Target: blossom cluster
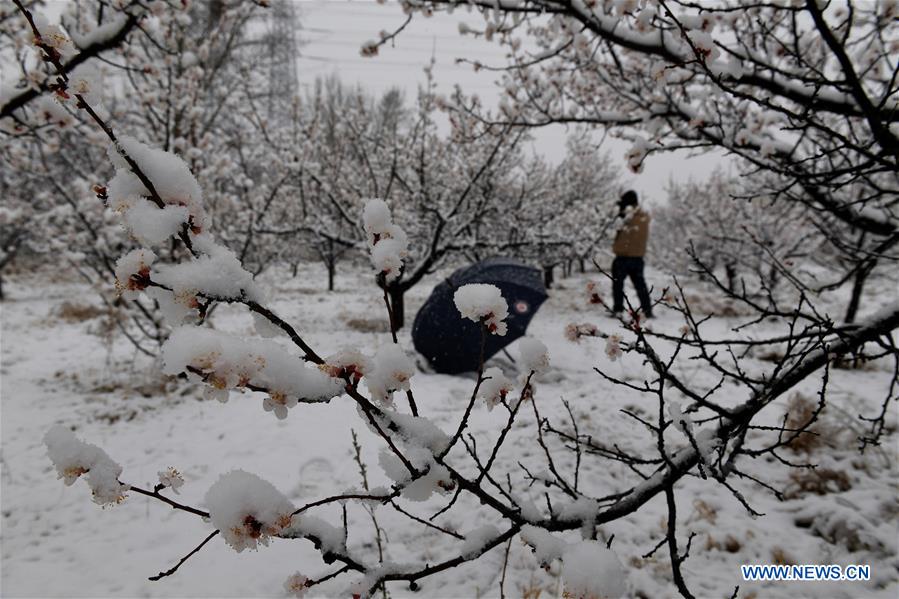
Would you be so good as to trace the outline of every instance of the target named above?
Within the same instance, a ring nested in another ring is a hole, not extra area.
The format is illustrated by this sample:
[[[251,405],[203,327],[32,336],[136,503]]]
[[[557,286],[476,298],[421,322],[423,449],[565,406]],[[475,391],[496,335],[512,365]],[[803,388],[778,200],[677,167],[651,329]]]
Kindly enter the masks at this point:
[[[468,284],[460,287],[454,292],[454,302],[462,317],[485,325],[488,331],[494,334],[502,336],[507,332],[507,325],[504,320],[508,315],[508,305],[497,286],[486,284]]]
[[[490,411],[498,404],[505,400],[508,394],[514,390],[514,382],[506,377],[500,368],[492,367],[485,370],[483,377],[484,379],[479,389],[478,394],[486,403]]]
[[[227,544],[238,552],[248,549],[257,549],[259,545],[268,545],[271,538],[290,526],[294,505],[270,483],[255,475],[242,470],[234,470],[221,476],[210,488],[205,497],[205,502],[208,507],[211,521],[220,531]]]
[[[372,199],[366,202],[363,213],[363,223],[368,239],[371,261],[376,270],[384,276],[386,282],[392,282],[398,278],[402,270],[403,260],[408,251],[408,239],[406,234],[400,227],[393,223],[392,216],[389,208],[384,200]]]
[[[589,323],[583,323],[579,324],[573,323],[569,323],[565,329],[565,337],[570,341],[575,342],[579,342],[582,337],[594,337],[598,335],[598,329],[596,325]]]
[[[200,377],[208,386],[209,396],[225,403],[229,397],[229,390],[253,387],[266,390],[268,395],[263,401],[263,408],[281,419],[286,418],[288,409],[296,406],[299,400],[326,400],[340,394],[343,388],[340,382],[318,369],[305,366],[301,359],[290,354],[279,344],[266,340],[247,340],[224,332],[190,326],[184,326],[174,330],[162,348],[163,372],[169,374],[187,373],[193,377]]]
[[[124,500],[128,487],[119,482],[118,478],[121,474],[123,468],[111,459],[103,450],[95,445],[81,441],[66,427],[58,425],[50,429],[45,435],[43,439],[49,457],[56,469],[59,477],[68,487],[83,475],[92,492],[93,501],[100,505],[117,504]]]

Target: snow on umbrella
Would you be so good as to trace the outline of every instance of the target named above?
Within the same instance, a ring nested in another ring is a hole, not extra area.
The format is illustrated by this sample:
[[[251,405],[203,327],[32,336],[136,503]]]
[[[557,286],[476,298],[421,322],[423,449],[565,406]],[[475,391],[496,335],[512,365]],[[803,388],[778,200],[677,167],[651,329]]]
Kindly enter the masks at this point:
[[[462,318],[453,301],[454,293],[460,286],[473,283],[491,284],[499,288],[509,307],[509,314],[505,321],[509,329],[504,336],[488,335],[485,348],[485,361],[524,334],[534,314],[547,297],[540,271],[517,260],[506,258],[491,258],[457,270],[435,288],[431,295],[416,315],[411,336],[416,350],[426,358],[437,372],[453,374],[477,370],[481,335],[478,324]]]

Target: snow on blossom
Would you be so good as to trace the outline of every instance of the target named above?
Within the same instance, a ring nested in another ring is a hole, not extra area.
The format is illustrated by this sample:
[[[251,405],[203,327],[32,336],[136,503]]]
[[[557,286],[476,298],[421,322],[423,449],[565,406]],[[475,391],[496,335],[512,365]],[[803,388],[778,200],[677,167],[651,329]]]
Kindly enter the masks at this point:
[[[346,541],[342,527],[336,526],[321,518],[305,514],[298,514],[293,517],[290,525],[281,532],[279,536],[286,538],[304,538],[313,539],[323,553],[342,554],[347,554]]]
[[[370,57],[377,56],[379,52],[379,44],[374,40],[366,40],[360,48],[360,55],[363,57]]]
[[[186,206],[167,205],[161,209],[145,200],[132,200],[131,203],[119,203],[118,208],[123,214],[123,223],[133,237],[142,245],[151,247],[160,245],[168,241],[172,237],[178,234],[183,224],[187,223],[190,215]]]
[[[100,99],[102,94],[103,88],[100,72],[92,62],[79,64],[69,75],[69,91],[82,96],[89,104],[96,104]]]
[[[308,578],[300,573],[296,572],[287,578],[283,585],[285,590],[288,595],[297,599],[302,599],[305,595],[308,588],[307,586]]]
[[[399,440],[406,446],[417,450],[423,448],[434,454],[438,454],[444,451],[449,444],[450,437],[430,419],[385,409],[377,418],[381,420],[386,427],[396,431]]]
[[[367,201],[363,209],[363,224],[366,231],[369,235],[369,245],[373,244],[378,240],[374,238],[388,229],[392,223],[392,216],[389,207],[383,200],[377,199],[372,199]]]
[[[591,540],[569,545],[563,553],[561,575],[566,595],[580,599],[612,599],[624,596],[627,591],[624,569],[617,555],[601,543]]]
[[[515,388],[514,382],[506,377],[500,368],[495,367],[491,367],[483,373],[484,380],[481,384],[478,392],[478,396],[484,399],[490,411],[497,405]]]
[[[319,368],[330,376],[336,378],[350,377],[353,382],[357,381],[367,374],[371,373],[374,366],[374,362],[357,349],[351,348],[345,348],[332,355],[327,357],[324,362]]]
[[[41,96],[37,102],[37,109],[36,113],[42,122],[53,126],[60,129],[64,129],[70,126],[74,123],[74,117],[54,98],[47,96]]]
[[[172,328],[180,326],[192,315],[199,315],[196,309],[197,305],[194,301],[186,300],[180,301],[172,291],[158,287],[149,287],[144,290],[145,295],[158,303],[160,311],[166,324]]]
[[[163,372],[172,375],[187,372],[194,376],[199,372],[208,386],[225,393],[215,396],[221,401],[227,401],[227,390],[252,385],[266,389],[269,395],[262,401],[265,411],[273,411],[280,420],[286,417],[288,408],[294,407],[299,400],[324,401],[342,393],[342,384],[316,368],[307,367],[300,358],[289,353],[286,348],[271,340],[245,339],[220,331],[184,325],[174,330],[162,349]]]
[[[625,158],[629,168],[635,173],[640,173],[642,170],[643,162],[652,146],[647,140],[638,137],[630,149],[625,153]]]
[[[489,332],[502,336],[507,332],[507,324],[503,321],[508,314],[508,304],[502,296],[499,288],[489,284],[468,284],[460,287],[455,291],[454,302],[462,317],[477,322],[483,322],[487,328]]]
[[[415,372],[415,365],[399,344],[387,344],[378,350],[373,360],[373,369],[365,378],[366,384],[373,399],[388,404],[392,402],[392,392],[399,390],[408,390],[410,386],[410,380]]]
[[[185,206],[188,210],[191,230],[196,234],[205,229],[208,225],[202,202],[202,194],[201,189],[186,163],[175,154],[151,147],[127,136],[120,136],[118,145],[133,159],[153,185],[163,203],[168,205]],[[144,199],[149,192],[116,148],[112,147],[107,152],[116,169],[114,177],[108,182],[107,189],[110,206],[127,209],[138,205],[138,200],[149,201]],[[151,230],[155,229],[154,225],[148,223],[141,226]]]
[[[608,336],[606,341],[605,352],[612,362],[620,358],[623,352],[620,344],[622,340],[621,335],[613,334]]]
[[[34,23],[40,34],[40,39],[35,37],[34,42],[36,46],[39,40],[43,44],[57,51],[64,58],[71,56],[75,53],[75,49],[70,38],[62,29],[59,25],[51,24],[41,13],[33,13],[33,19]]]
[[[519,348],[522,370],[526,372],[532,371],[536,373],[541,373],[547,371],[550,365],[548,351],[546,345],[540,341],[532,337],[524,337],[519,342]]]
[[[159,483],[164,487],[173,489],[172,490],[175,494],[179,493],[178,489],[184,484],[184,479],[181,473],[173,467],[169,467],[167,470],[159,471],[158,474]]]
[[[145,249],[135,249],[120,257],[116,263],[114,270],[117,291],[126,299],[134,299],[139,295],[139,291],[145,288],[150,272],[150,268],[157,257],[153,252]]]
[[[406,233],[398,226],[393,223],[390,210],[385,201],[378,199],[371,199],[366,202],[363,212],[363,225],[368,237],[372,264],[385,278],[388,283],[395,280],[400,274],[405,256],[408,250],[408,239]]]
[[[597,326],[590,323],[583,323],[579,324],[573,323],[569,323],[565,329],[565,337],[570,341],[575,342],[579,342],[582,337],[593,337],[597,336],[598,332]]]
[[[82,475],[86,475],[85,479],[92,492],[93,501],[100,505],[116,504],[124,500],[128,487],[120,483],[118,479],[122,471],[122,467],[111,459],[105,451],[95,445],[81,441],[67,428],[61,425],[55,425],[44,436],[43,441],[47,448],[47,453],[57,472],[58,478],[63,479],[66,485],[70,486]]]
[[[205,496],[205,503],[208,508],[212,524],[219,529],[227,544],[238,552],[248,549],[257,549],[259,544],[267,545],[271,537],[277,535],[291,523],[294,506],[287,498],[270,483],[253,474],[237,469],[224,474],[210,487]]]
[[[383,448],[379,454],[379,463],[386,475],[398,485],[402,486],[402,497],[410,501],[417,502],[427,501],[434,493],[444,493],[454,488],[455,484],[449,471],[443,466],[435,462],[431,453],[423,448],[408,448],[404,453],[418,471],[422,474],[413,480],[410,472],[398,457],[387,448]]]
[[[719,56],[720,51],[715,44],[713,37],[705,31],[694,30],[689,32],[688,36],[692,44],[703,59],[709,61],[713,60]]]
[[[263,300],[263,295],[253,279],[253,275],[244,269],[240,261],[232,251],[201,236],[202,244],[197,244],[196,249],[205,252],[192,260],[171,264],[162,264],[153,269],[152,278],[156,282],[171,288],[177,301],[189,306],[196,306],[198,294],[220,299],[235,299],[244,298],[259,302]]]

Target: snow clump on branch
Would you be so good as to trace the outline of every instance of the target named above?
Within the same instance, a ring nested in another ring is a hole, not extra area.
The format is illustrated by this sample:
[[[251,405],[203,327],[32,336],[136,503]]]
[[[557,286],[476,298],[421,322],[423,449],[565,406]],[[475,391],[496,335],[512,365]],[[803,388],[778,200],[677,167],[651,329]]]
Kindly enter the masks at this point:
[[[370,374],[365,377],[366,383],[372,398],[386,404],[392,403],[392,392],[400,390],[406,391],[410,389],[410,380],[415,372],[415,365],[402,348],[397,344],[388,344],[378,350],[373,361],[374,367]]]
[[[150,275],[150,268],[157,257],[153,252],[145,249],[135,249],[120,257],[116,263],[114,271],[116,279],[116,288],[123,297],[130,300],[136,299],[140,291],[145,289]]]
[[[269,394],[263,403],[263,408],[274,413],[280,419],[286,418],[288,409],[296,406],[299,400],[324,401],[342,393],[340,381],[332,378],[319,370],[304,366],[300,358],[288,353],[286,349],[273,341],[244,339],[219,331],[189,326],[185,326],[174,330],[162,348],[163,372],[172,376],[184,372],[201,377],[210,388],[210,395],[223,403],[228,400],[228,390],[234,388],[249,388],[264,389]]]
[[[118,479],[122,471],[122,467],[111,459],[103,450],[95,445],[81,441],[68,428],[57,424],[46,433],[43,440],[49,457],[57,470],[58,478],[62,478],[67,486],[72,485],[82,474],[86,474],[85,479],[92,492],[94,502],[100,505],[116,504],[124,500],[128,487],[120,483]]]
[[[110,208],[124,214],[126,223],[138,239],[160,242],[177,233],[177,228],[186,223],[195,235],[209,227],[204,210],[201,189],[186,163],[179,157],[172,153],[150,147],[130,137],[121,136],[118,144],[140,167],[152,184],[164,204],[168,206],[185,207],[188,212],[172,211],[163,218],[156,217],[146,218],[145,210],[142,206],[149,191],[137,176],[115,147],[109,149],[108,154],[116,169],[115,175],[108,184],[107,191]],[[130,219],[128,212],[135,209],[142,212]],[[181,215],[186,215],[186,220],[178,222]]]
[[[364,228],[367,234],[372,264],[385,277],[385,281],[389,283],[397,279],[402,269],[403,259],[407,254],[408,246],[408,238],[405,232],[398,226],[393,223],[389,207],[382,199],[370,199],[365,205],[363,213],[363,220]]]
[[[550,532],[532,525],[524,525],[520,534],[523,542],[531,547],[539,564],[548,568],[556,558],[562,561],[561,575],[564,586],[565,596],[580,599],[609,599],[621,597],[626,594],[626,576],[623,566],[615,553],[597,541],[583,541],[569,544]]]
[[[467,318],[475,322],[483,322],[489,332],[502,336],[507,332],[507,325],[503,320],[508,316],[508,306],[498,287],[488,284],[468,284],[460,287],[455,291],[454,302],[462,317]]]
[[[536,339],[529,337],[525,337],[519,343],[519,349],[521,360],[522,368],[524,372],[532,371],[538,374],[547,371],[550,365],[548,351],[547,347],[543,343]]]
[[[267,546],[271,537],[277,535],[290,525],[294,508],[291,502],[270,483],[255,475],[242,470],[234,470],[221,476],[210,488],[205,497],[205,502],[208,507],[212,524],[218,528],[226,542],[237,552],[241,552],[245,549],[257,549],[259,544]]]
[[[492,410],[497,404],[501,403],[514,388],[514,383],[504,375],[504,373],[498,367],[491,367],[484,372],[484,380],[479,389],[479,396],[483,398],[487,404],[488,410]]]

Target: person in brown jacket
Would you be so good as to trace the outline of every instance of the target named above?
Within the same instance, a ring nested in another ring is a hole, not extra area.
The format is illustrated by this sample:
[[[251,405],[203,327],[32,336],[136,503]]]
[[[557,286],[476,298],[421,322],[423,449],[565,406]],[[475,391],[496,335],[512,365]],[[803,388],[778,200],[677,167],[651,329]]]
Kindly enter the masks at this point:
[[[643,273],[645,255],[649,233],[650,215],[638,206],[638,198],[635,191],[630,190],[623,194],[618,203],[619,215],[623,222],[616,235],[613,246],[615,257],[612,266],[613,292],[613,311],[617,313],[624,309],[624,281],[629,277],[637,292],[643,314],[647,318],[653,318],[650,298]]]

